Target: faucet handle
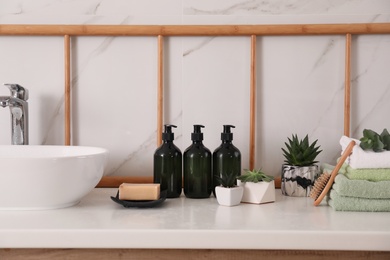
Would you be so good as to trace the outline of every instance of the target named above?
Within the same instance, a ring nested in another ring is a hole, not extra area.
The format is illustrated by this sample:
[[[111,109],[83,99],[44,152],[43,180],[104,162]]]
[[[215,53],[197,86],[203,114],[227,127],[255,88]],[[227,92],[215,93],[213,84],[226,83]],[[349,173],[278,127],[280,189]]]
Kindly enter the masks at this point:
[[[5,83],[4,86],[8,87],[11,93],[11,96],[18,98],[25,101],[28,100],[29,96],[29,94],[28,89],[25,88],[17,84],[11,84]]]

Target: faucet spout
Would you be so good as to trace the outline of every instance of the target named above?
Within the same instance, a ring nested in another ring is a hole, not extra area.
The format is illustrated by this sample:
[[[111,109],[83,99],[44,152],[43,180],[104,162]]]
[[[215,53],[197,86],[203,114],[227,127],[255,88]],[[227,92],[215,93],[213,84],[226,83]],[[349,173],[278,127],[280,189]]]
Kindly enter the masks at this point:
[[[0,96],[0,106],[3,107],[7,107],[9,104],[9,97],[7,96]]]
[[[3,85],[7,87],[8,87],[11,93],[11,96],[22,100],[27,101],[29,97],[29,93],[28,90],[21,86],[17,84],[13,84],[7,83]]]
[[[11,92],[11,96],[0,96],[0,106],[5,107],[9,106],[11,115],[11,143],[14,145],[28,145],[29,142],[28,137],[28,102],[26,101],[28,98],[28,90],[16,84],[4,84],[9,88]]]

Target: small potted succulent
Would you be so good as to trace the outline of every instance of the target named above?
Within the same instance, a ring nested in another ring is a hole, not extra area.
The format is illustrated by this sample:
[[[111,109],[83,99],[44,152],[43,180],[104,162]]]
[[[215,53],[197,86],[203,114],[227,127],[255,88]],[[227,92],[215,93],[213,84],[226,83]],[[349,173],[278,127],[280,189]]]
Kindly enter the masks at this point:
[[[235,185],[237,176],[236,174],[222,174],[222,177],[218,176],[216,176],[216,178],[218,186],[215,187],[215,193],[217,200],[220,205],[227,206],[235,206],[239,204],[240,204],[243,194],[243,187]]]
[[[273,177],[266,174],[260,170],[255,170],[255,169],[251,171],[246,169],[246,173],[242,175],[237,177],[238,185],[243,186],[244,190],[243,196],[241,202],[260,204],[267,203],[275,201],[275,186]]]
[[[292,139],[288,138],[288,143],[285,141],[286,149],[282,148],[285,159],[282,169],[281,186],[282,194],[289,196],[306,197],[310,195],[310,192],[315,180],[319,174],[319,169],[317,164],[316,158],[323,150],[319,150],[320,146],[316,146],[318,140],[317,140],[310,144],[309,141],[308,135],[302,140],[299,139],[297,135],[292,135]]]

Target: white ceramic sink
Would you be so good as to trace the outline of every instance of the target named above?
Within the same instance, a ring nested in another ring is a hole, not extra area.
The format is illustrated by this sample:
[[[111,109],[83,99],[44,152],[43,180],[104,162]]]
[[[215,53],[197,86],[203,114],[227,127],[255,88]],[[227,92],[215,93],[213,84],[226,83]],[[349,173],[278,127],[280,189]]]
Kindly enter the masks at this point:
[[[0,210],[20,210],[53,209],[72,206],[76,204],[95,187],[103,175],[108,157],[108,151],[104,148],[76,146],[49,146],[17,145],[2,145],[0,148]]]

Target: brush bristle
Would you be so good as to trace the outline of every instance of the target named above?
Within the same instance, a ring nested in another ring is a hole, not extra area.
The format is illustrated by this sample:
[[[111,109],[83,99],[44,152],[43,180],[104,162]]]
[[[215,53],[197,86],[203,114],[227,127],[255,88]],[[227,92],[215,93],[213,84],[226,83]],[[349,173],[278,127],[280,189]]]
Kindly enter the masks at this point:
[[[310,193],[310,197],[314,199],[315,200],[319,197],[321,193],[324,189],[326,185],[329,180],[331,175],[329,173],[325,172],[318,177],[314,184],[313,188]]]

